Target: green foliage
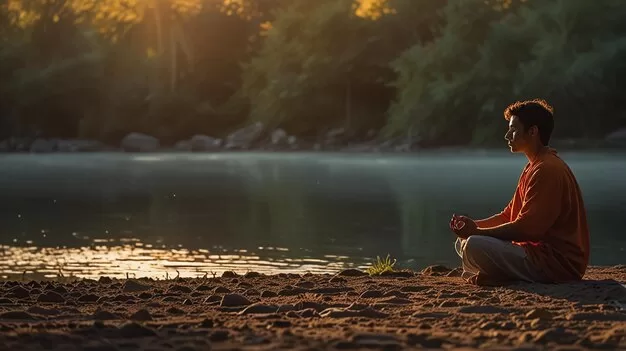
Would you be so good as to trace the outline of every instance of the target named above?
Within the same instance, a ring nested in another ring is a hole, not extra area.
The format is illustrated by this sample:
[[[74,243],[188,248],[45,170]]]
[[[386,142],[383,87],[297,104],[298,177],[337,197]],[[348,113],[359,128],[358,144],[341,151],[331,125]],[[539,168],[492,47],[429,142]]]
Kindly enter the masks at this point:
[[[370,276],[375,275],[379,275],[383,274],[387,272],[394,272],[394,268],[393,268],[396,263],[396,259],[391,260],[389,253],[385,259],[381,259],[378,255],[375,262],[371,266],[366,269],[366,271]]]
[[[115,143],[128,132],[145,132],[159,137],[166,145],[199,133],[220,137],[247,123],[261,121],[271,128],[280,127],[299,137],[316,137],[334,127],[344,127],[353,138],[364,135],[371,129],[380,130],[382,138],[409,137],[426,145],[500,143],[504,132],[503,109],[515,100],[542,97],[554,105],[558,119],[555,137],[601,137],[626,123],[622,94],[626,87],[626,2],[609,0],[594,3],[586,0],[465,0],[461,1],[413,0],[206,0],[133,1],[129,0],[7,0],[0,2],[0,138],[11,135],[94,138]]]
[[[389,112],[389,122],[385,129],[387,136],[398,135],[411,131],[425,143],[468,143],[483,144],[501,140],[505,127],[501,113],[508,104],[516,100],[538,97],[545,98],[554,105],[558,116],[567,116],[565,121],[558,124],[557,133],[572,136],[600,136],[618,125],[617,119],[594,117],[615,112],[619,104],[616,95],[624,86],[613,77],[624,75],[624,20],[626,16],[626,4],[619,1],[610,1],[594,4],[581,0],[541,2],[515,2],[506,10],[498,10],[488,3],[479,0],[458,2],[449,2],[442,15],[446,20],[439,37],[432,43],[414,45],[391,64],[399,75],[394,84],[397,89],[397,98]],[[602,17],[603,26],[592,25]]]

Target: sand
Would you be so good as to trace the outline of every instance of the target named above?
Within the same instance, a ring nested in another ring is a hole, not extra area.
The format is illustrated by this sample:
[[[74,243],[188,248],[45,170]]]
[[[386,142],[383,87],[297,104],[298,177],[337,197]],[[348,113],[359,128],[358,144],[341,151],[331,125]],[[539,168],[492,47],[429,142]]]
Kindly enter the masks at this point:
[[[591,267],[583,282],[558,285],[529,284],[523,283],[500,287],[483,287],[466,284],[458,275],[459,271],[435,265],[423,271],[371,277],[358,270],[347,270],[334,275],[263,275],[252,272],[242,276],[229,272],[218,278],[158,280],[143,279],[117,280],[104,277],[99,280],[0,282],[0,350],[232,350],[236,349],[265,350],[375,349],[386,350],[431,348],[467,350],[481,348],[508,350],[556,349],[563,350],[594,349],[626,349],[626,266]]]

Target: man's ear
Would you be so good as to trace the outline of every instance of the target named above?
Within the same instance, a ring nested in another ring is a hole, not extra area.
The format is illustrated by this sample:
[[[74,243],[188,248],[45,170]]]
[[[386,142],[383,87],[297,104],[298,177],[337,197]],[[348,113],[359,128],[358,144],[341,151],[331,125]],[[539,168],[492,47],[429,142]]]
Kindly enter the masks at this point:
[[[530,127],[528,132],[530,136],[534,136],[539,134],[538,127],[535,125],[534,125]]]

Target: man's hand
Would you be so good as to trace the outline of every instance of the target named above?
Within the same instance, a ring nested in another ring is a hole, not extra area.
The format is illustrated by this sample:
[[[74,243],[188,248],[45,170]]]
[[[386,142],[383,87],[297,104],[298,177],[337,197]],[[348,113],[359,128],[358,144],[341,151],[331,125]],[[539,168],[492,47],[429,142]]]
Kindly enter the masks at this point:
[[[450,228],[455,234],[461,238],[465,239],[470,236],[476,234],[477,230],[477,225],[474,220],[468,217],[460,215],[453,214],[453,215],[450,221]]]

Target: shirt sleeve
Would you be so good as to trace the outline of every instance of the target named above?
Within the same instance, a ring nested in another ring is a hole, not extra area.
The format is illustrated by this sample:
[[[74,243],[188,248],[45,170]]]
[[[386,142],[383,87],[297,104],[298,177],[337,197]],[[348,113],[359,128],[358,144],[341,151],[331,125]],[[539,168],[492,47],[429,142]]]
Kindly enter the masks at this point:
[[[558,218],[562,208],[562,193],[563,185],[562,174],[558,171],[545,166],[540,166],[530,174],[523,195],[523,200],[522,207],[518,216],[513,223],[515,223],[519,232],[529,240],[534,240],[541,239]]]

